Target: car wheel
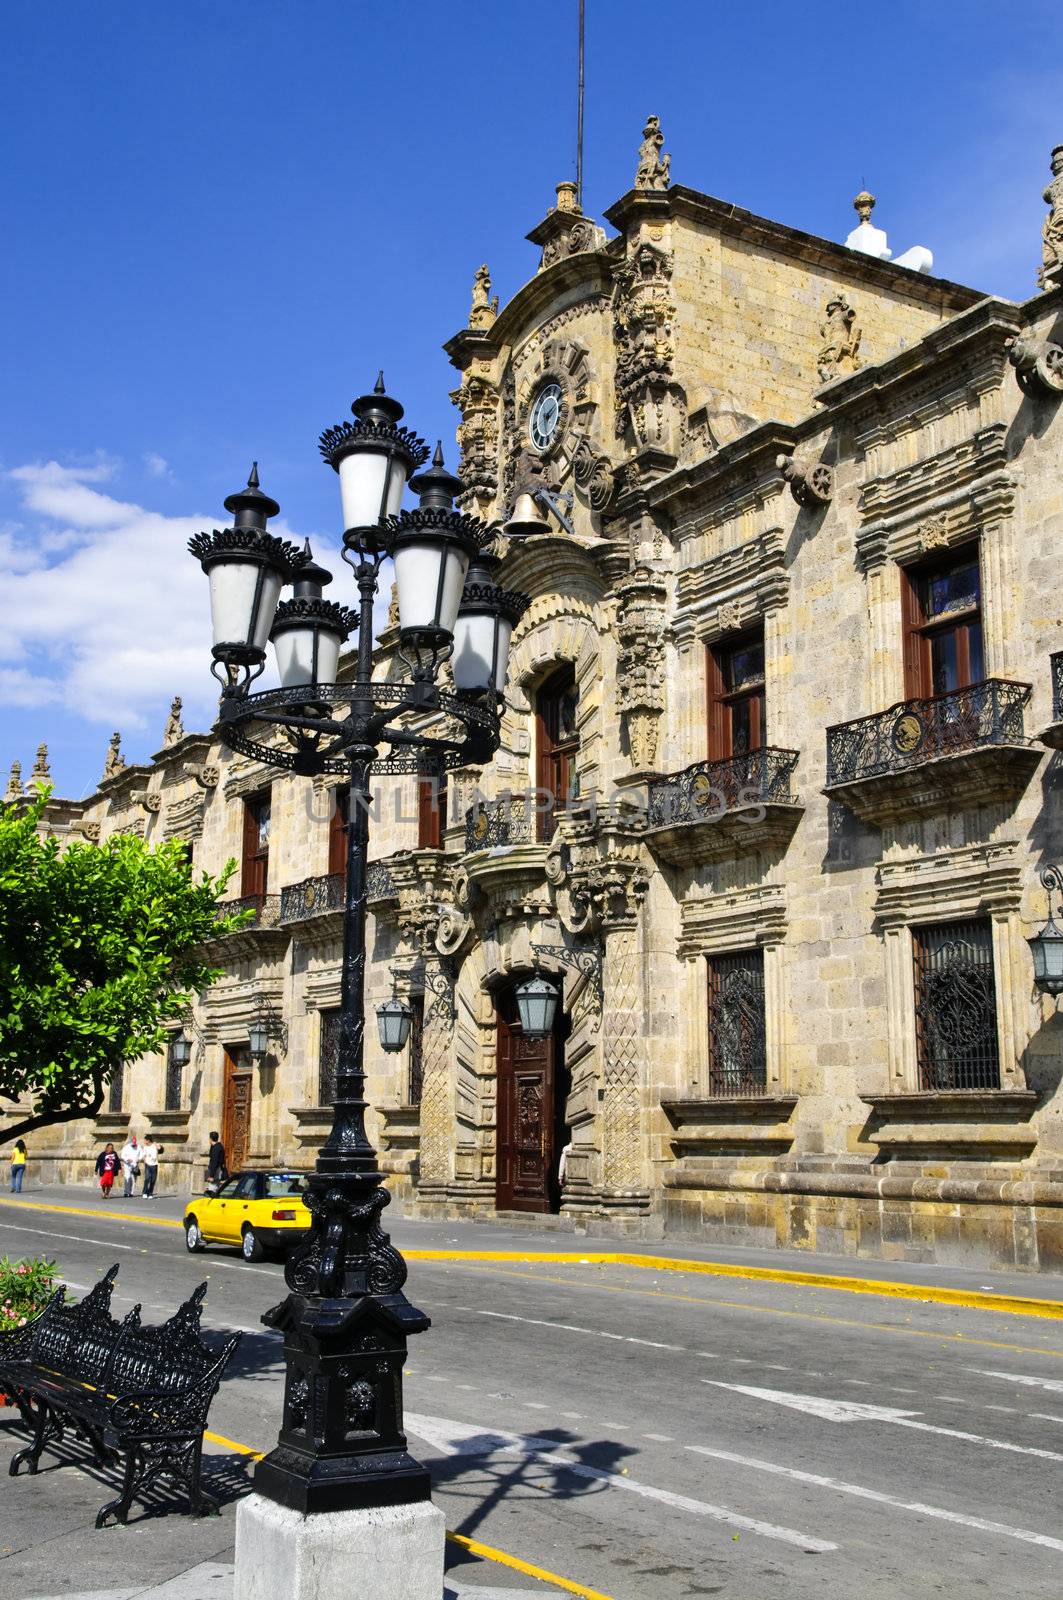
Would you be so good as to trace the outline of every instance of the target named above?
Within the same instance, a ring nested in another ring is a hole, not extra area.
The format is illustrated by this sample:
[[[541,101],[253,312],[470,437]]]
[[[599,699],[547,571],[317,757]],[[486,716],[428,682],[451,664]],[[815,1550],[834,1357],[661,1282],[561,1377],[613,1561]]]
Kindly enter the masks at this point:
[[[204,1249],[205,1241],[195,1217],[186,1220],[185,1229],[186,1248],[191,1253],[197,1253]]]
[[[266,1252],[264,1248],[257,1238],[251,1225],[246,1223],[243,1230],[241,1245],[243,1258],[249,1262],[258,1262],[264,1259]]]

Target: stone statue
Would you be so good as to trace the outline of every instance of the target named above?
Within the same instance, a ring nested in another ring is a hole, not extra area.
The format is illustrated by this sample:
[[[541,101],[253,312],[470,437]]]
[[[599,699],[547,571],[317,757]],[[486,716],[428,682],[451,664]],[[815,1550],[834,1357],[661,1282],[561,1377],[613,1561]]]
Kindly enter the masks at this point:
[[[38,787],[51,783],[51,777],[48,760],[48,749],[46,743],[41,743],[37,749],[36,756],[31,773],[31,782]]]
[[[1054,147],[1051,156],[1052,180],[1043,192],[1043,198],[1050,208],[1043,227],[1043,258],[1038,280],[1040,287],[1046,289],[1063,283],[1063,144]]]
[[[163,746],[167,747],[176,743],[184,736],[184,731],[181,714],[182,710],[182,700],[181,696],[175,696],[172,701],[163,739]]]
[[[827,303],[824,320],[821,326],[822,345],[817,358],[819,378],[824,383],[839,375],[846,363],[851,371],[859,366],[858,352],[863,332],[855,323],[855,310],[841,293],[835,293]]]
[[[106,756],[104,769],[101,781],[106,781],[121,772],[126,766],[125,759],[120,750],[120,732],[116,731],[110,736],[108,751]]]
[[[14,760],[11,765],[10,773],[4,799],[6,803],[17,799],[24,794],[21,775],[22,769],[20,761]]]
[[[482,264],[475,274],[472,292],[472,299],[468,325],[473,329],[486,329],[491,327],[497,316],[499,303],[498,296],[491,297],[491,280],[488,265]]]
[[[670,180],[670,155],[661,154],[664,139],[657,116],[649,116],[644,127],[634,187],[638,190],[660,191],[668,188]]]

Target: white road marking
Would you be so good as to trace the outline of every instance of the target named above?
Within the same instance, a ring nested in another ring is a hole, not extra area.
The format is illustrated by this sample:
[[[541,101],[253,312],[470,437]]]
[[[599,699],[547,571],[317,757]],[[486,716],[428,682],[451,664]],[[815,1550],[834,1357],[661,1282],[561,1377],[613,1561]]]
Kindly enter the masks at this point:
[[[1021,1445],[959,1430],[936,1426],[914,1420],[922,1413],[856,1402],[795,1394],[749,1386],[726,1384],[713,1380],[701,1379],[704,1383],[734,1391],[801,1411],[824,1420],[840,1422],[877,1421],[976,1444],[1003,1451],[1063,1462],[1063,1454],[1039,1448]]]
[[[136,1253],[147,1253],[146,1247],[141,1247],[122,1244],[112,1240],[101,1240],[87,1236],[71,1235],[54,1231],[50,1228],[31,1228],[0,1221],[0,1228],[4,1231],[15,1231],[34,1234],[39,1237],[43,1234],[49,1239],[55,1238],[70,1240],[74,1242],[104,1245],[110,1249]]]
[[[571,1411],[565,1411],[560,1413],[561,1416],[569,1420],[583,1420],[582,1414]]]
[[[998,1404],[992,1404],[986,1403],[984,1409],[1011,1414],[1019,1414],[1019,1408],[1012,1407]]]
[[[656,1349],[683,1352],[687,1348],[680,1345],[645,1339],[577,1325],[562,1324],[548,1319],[538,1319],[486,1310],[481,1308],[472,1308],[476,1314],[502,1320],[529,1325],[545,1327],[557,1331],[569,1331],[581,1334],[599,1337],[617,1342],[625,1342]]]
[[[986,1376],[997,1378],[1023,1386],[1041,1388],[1051,1392],[1063,1393],[1063,1379],[1055,1379],[984,1369],[967,1368],[966,1370]]]
[[[578,1477],[597,1482],[685,1512],[704,1517],[814,1553],[824,1553],[838,1549],[837,1545],[792,1529],[745,1516],[728,1508],[689,1498],[577,1460],[559,1448],[557,1440],[508,1433],[461,1423],[447,1419],[406,1413],[405,1428],[434,1448],[450,1456],[486,1457],[496,1454],[515,1454],[533,1461],[556,1466]]]
[[[665,1443],[669,1443],[674,1442],[673,1437],[657,1433],[646,1433],[641,1436],[648,1440]]]
[[[908,1502],[879,1491],[823,1475],[811,1473],[731,1452],[700,1446],[687,1446],[688,1451],[809,1485],[816,1486],[935,1519],[953,1523],[972,1529],[1001,1535],[1057,1551],[1063,1552],[1063,1541],[1029,1530],[951,1511],[919,1502]]]
[[[1054,1422],[1063,1424],[1063,1416],[1052,1414],[1034,1412],[1027,1414],[1032,1418],[1040,1420],[1049,1420]]]

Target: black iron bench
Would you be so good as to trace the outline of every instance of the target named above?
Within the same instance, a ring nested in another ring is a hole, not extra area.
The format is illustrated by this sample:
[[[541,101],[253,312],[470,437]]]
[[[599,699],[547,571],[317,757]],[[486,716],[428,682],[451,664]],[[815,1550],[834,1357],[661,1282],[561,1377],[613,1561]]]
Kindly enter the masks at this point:
[[[0,1385],[32,1434],[32,1443],[13,1457],[8,1472],[16,1476],[24,1463],[35,1474],[43,1451],[70,1431],[87,1443],[98,1466],[123,1458],[122,1495],[103,1506],[95,1521],[100,1529],[111,1514],[125,1523],[133,1500],[164,1479],[185,1492],[190,1512],[198,1515],[219,1509],[201,1486],[202,1437],[210,1404],[241,1337],[237,1333],[216,1350],[204,1342],[199,1329],[206,1283],[202,1284],[166,1323],[157,1327],[142,1327],[138,1305],[120,1323],[111,1315],[110,1302],[118,1269],[116,1264],[80,1303],[66,1304],[64,1287],[59,1287],[42,1312],[23,1327],[0,1333]]]

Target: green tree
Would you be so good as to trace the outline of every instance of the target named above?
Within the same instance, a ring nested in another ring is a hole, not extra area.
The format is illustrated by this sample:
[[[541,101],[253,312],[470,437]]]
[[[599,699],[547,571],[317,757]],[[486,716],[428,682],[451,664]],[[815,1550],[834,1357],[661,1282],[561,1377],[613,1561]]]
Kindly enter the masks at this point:
[[[63,847],[55,836],[42,836],[40,824],[49,791],[45,789],[32,804],[0,807],[0,1093],[11,1099],[31,1098],[33,1113],[2,1129],[5,1141],[47,1126],[94,1115],[101,1109],[107,1084],[124,1065],[165,1044],[165,1024],[181,1016],[195,995],[222,974],[206,962],[203,945],[247,920],[247,914],[219,915],[218,900],[235,866],[231,861],[220,878],[196,877],[179,840],[151,847],[134,835],[111,836],[102,846],[79,841]]]

